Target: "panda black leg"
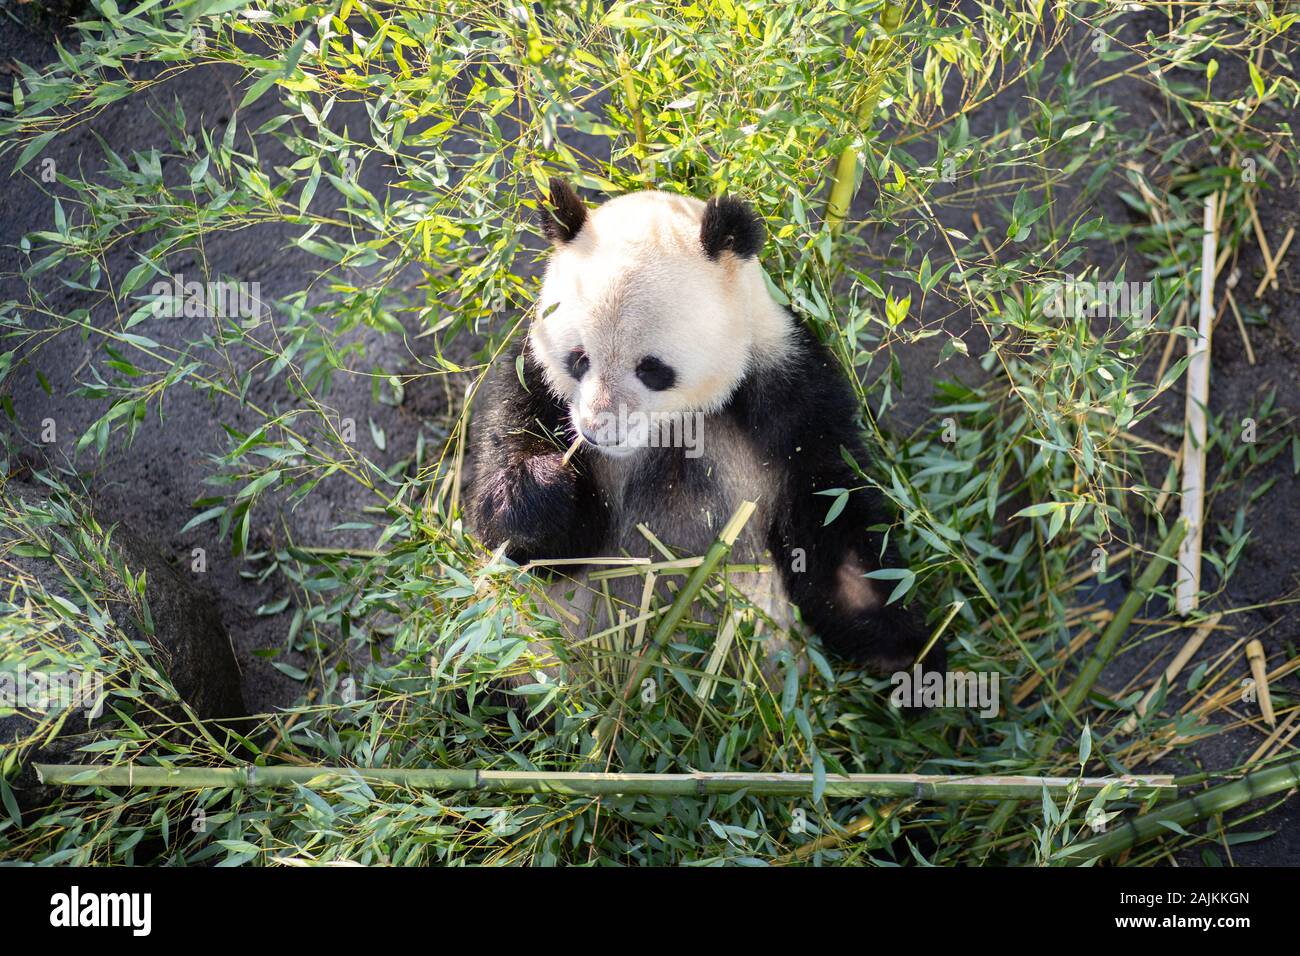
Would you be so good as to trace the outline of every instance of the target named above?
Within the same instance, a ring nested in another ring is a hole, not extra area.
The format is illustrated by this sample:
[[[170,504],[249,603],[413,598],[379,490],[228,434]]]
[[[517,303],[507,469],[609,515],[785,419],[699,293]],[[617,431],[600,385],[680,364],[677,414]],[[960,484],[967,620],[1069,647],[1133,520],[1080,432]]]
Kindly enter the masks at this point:
[[[887,513],[875,491],[862,487],[863,479],[845,456],[861,462],[867,457],[860,438],[861,405],[832,354],[805,329],[797,326],[796,341],[784,363],[739,394],[734,413],[752,435],[771,467],[781,475],[781,492],[768,542],[791,600],[799,606],[804,620],[834,653],[886,674],[910,669],[929,638],[923,612],[887,600],[899,581],[865,576],[877,570],[904,567],[893,549],[884,547],[884,536],[876,528],[887,523]],[[937,646],[926,655],[925,669],[944,669],[944,648]],[[825,492],[849,490],[839,514],[826,521],[836,497]]]
[[[862,663],[881,675],[911,669],[929,637],[923,615],[915,608],[886,602],[897,581],[864,577],[876,569],[902,567],[892,548],[881,551],[882,535],[865,530],[883,520],[872,493],[864,489],[851,492],[843,511],[828,525],[823,524],[832,498],[814,493],[822,488],[853,487],[848,475],[825,476],[821,482],[806,473],[799,489],[791,489],[789,510],[773,529],[770,544],[791,599],[799,606],[803,618],[835,655]],[[943,647],[937,645],[925,656],[925,670],[943,670],[947,661]]]

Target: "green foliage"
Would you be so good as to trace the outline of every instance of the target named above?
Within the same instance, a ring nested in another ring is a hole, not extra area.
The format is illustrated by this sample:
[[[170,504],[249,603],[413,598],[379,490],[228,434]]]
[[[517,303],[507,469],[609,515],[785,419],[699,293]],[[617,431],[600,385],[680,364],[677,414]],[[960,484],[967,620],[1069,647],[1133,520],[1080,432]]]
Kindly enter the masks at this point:
[[[1244,187],[1231,160],[1289,137],[1254,120],[1271,101],[1294,106],[1298,90],[1282,38],[1296,18],[1259,4],[1149,4],[1143,33],[1119,25],[1115,4],[1005,0],[967,14],[914,1],[883,46],[879,1],[773,5],[751,0],[655,4],[422,2],[285,4],[268,0],[92,0],[71,47],[44,71],[23,67],[0,123],[0,154],[51,196],[51,223],[22,240],[26,300],[0,304],[0,382],[54,335],[81,335],[93,350],[76,394],[107,404],[78,447],[98,456],[165,420],[164,396],[179,388],[238,403],[257,425],[231,425],[189,526],[214,521],[252,574],[285,582],[292,600],[257,611],[287,618],[285,673],[305,684],[298,705],[260,718],[243,733],[256,761],[571,770],[633,658],[615,634],[560,683],[540,672],[556,629],[531,578],[482,550],[460,521],[460,468],[467,409],[459,401],[416,442],[375,431],[375,446],[410,448],[397,464],[380,465],[347,440],[328,396],[343,376],[367,379],[377,402],[395,402],[422,378],[459,397],[527,317],[536,289],[536,193],[556,172],[601,195],[652,187],[701,196],[727,191],[750,200],[770,226],[763,258],[774,294],[807,320],[853,375],[876,458],[860,474],[895,503],[911,572],[898,572],[896,592],[924,596],[957,664],[1001,676],[1005,709],[992,721],[953,709],[905,719],[887,704],[889,682],[828,665],[814,644],[804,675],[787,652],[768,673],[756,661],[765,622],[717,581],[701,600],[740,615],[732,646],[715,661],[716,626],[686,622],[656,673],[660,696],[628,718],[616,743],[613,767],[630,771],[1007,772],[1130,765],[1110,733],[1136,701],[1105,701],[1081,755],[1055,708],[1061,653],[1078,629],[1097,626],[1076,610],[1074,585],[1099,550],[1116,556],[1166,530],[1155,505],[1168,465],[1133,436],[1179,378],[1180,361],[1154,372],[1150,359],[1195,287],[1199,198],[1227,183],[1230,210]],[[791,832],[792,805],[740,795],[705,799],[514,797],[375,791],[358,781],[321,790],[131,794],[118,803],[77,791],[40,820],[0,826],[0,855],[51,862],[649,863],[767,863],[875,808],[823,800],[807,808],[807,830]],[[917,807],[810,859],[819,862],[1054,861],[1082,820],[1132,805],[1108,794],[1088,808],[1023,808],[992,846],[976,846],[991,806]],[[223,318],[182,347],[158,342],[160,283],[193,258],[207,283],[233,279],[207,262],[203,245],[216,233],[259,229],[319,259],[318,269],[255,318]],[[49,185],[38,174],[42,149],[107,109],[138,102],[188,70],[228,77],[241,98],[224,123],[169,110],[130,150],[105,142]],[[371,549],[256,545],[256,530],[329,480],[364,488],[372,520],[334,529],[367,534]],[[1152,320],[1046,315],[1053,282],[1125,277],[1156,284]],[[879,424],[900,402],[899,352],[935,339],[941,360],[983,369],[984,376],[936,380],[930,418],[909,434]],[[95,757],[223,764],[230,758],[202,734],[180,743],[145,724],[134,737],[106,727]],[[841,232],[823,221],[833,163],[846,152],[857,157],[858,198]],[[1244,517],[1205,542],[1220,588],[1246,548]],[[1168,106],[1168,124],[1156,131],[1109,84],[1137,76]],[[1221,490],[1244,478],[1271,450],[1234,444],[1218,479]],[[374,338],[401,339],[420,372],[376,364]],[[489,692],[507,677],[538,720],[528,723]],[[49,294],[51,276],[86,303],[63,315]],[[1109,221],[1092,210],[1116,192],[1136,215]],[[976,108],[1005,100],[992,129],[972,131]],[[364,105],[365,128],[332,122],[345,103]],[[1061,755],[1036,763],[1036,742],[1065,734]],[[1012,704],[1010,690],[1046,675],[1039,693]],[[1141,727],[1152,741],[1175,721],[1151,716]],[[38,626],[10,603],[5,628]],[[1234,218],[1222,242],[1238,243],[1249,224]],[[264,406],[262,386],[281,388],[288,401]],[[267,97],[276,103],[269,120],[246,119]],[[1260,428],[1275,435],[1284,425],[1264,407]],[[1114,263],[1096,250],[1126,245],[1130,257]],[[120,248],[134,250],[129,270],[108,263]]]

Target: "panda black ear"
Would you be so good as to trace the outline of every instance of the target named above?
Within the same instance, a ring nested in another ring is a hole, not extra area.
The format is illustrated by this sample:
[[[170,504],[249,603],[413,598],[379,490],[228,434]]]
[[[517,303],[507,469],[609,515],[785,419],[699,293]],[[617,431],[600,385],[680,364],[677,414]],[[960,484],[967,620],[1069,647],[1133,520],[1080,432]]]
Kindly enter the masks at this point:
[[[728,250],[742,260],[758,255],[764,241],[764,230],[761,220],[746,203],[740,200],[724,196],[711,198],[707,203],[701,225],[700,239],[706,257],[715,261]]]
[[[587,208],[568,181],[558,177],[551,177],[549,181],[549,197],[541,201],[540,222],[543,233],[553,243],[559,244],[570,242],[579,232],[587,219]]]

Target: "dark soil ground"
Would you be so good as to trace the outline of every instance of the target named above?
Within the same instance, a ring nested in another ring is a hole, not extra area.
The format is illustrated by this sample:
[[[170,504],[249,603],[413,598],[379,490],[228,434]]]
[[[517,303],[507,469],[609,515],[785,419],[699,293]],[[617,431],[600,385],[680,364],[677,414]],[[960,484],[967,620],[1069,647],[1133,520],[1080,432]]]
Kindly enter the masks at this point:
[[[211,491],[203,484],[226,441],[221,422],[238,428],[246,416],[236,402],[215,402],[195,391],[172,388],[164,402],[162,423],[151,415],[130,448],[114,451],[102,462],[79,460],[102,522],[121,521],[187,568],[193,547],[205,548],[209,559],[202,583],[218,606],[241,666],[243,698],[251,713],[267,712],[298,701],[304,687],[272,666],[271,660],[301,661],[287,650],[288,614],[261,616],[255,610],[285,597],[230,554],[210,523],[184,534],[179,531],[194,514],[191,503]],[[1279,268],[1279,286],[1257,302],[1251,296],[1264,264],[1254,244],[1246,244],[1239,262],[1243,303],[1263,320],[1249,327],[1257,362],[1250,365],[1236,329],[1226,323],[1214,340],[1211,406],[1225,423],[1239,423],[1271,389],[1285,418],[1300,410],[1299,318],[1300,250],[1293,250]],[[1213,607],[1265,606],[1297,591],[1300,541],[1291,454],[1281,454],[1252,478],[1244,491],[1214,498],[1207,529],[1230,524],[1248,492],[1272,477],[1272,489],[1246,511],[1253,534],[1239,568]],[[241,94],[234,71],[207,67],[190,71],[54,140],[43,155],[71,168],[95,169],[102,155],[91,131],[124,153],[164,140],[155,113],[180,101],[192,127],[221,132]],[[42,451],[53,461],[72,462],[74,442],[102,412],[101,403],[71,396],[90,347],[71,334],[49,343],[7,386],[16,411],[18,441],[34,445],[44,418],[56,420],[58,441]],[[399,406],[372,401],[369,380],[362,376],[339,376],[329,397],[333,406],[361,424],[358,442],[371,443],[366,421],[371,418],[389,437],[387,451],[365,448],[376,461],[390,462],[409,454],[422,428],[428,441],[441,441],[436,423],[448,406],[441,378],[418,379]],[[205,251],[221,272],[259,283],[268,299],[301,287],[301,275],[319,269],[319,260],[291,245],[288,227],[261,227],[213,237]],[[362,535],[328,531],[337,524],[358,520],[369,501],[356,483],[325,484],[298,506],[254,525],[262,539],[250,542],[251,551],[284,544],[371,546]],[[15,247],[24,232],[50,227],[51,200],[24,175],[0,176],[0,299],[25,299]],[[940,379],[978,380],[982,375],[974,359],[938,363],[939,338],[900,350],[907,402],[885,419],[887,426],[909,430],[924,420],[934,383]],[[1250,830],[1276,830],[1273,838],[1232,848],[1237,865],[1300,864],[1300,798],[1293,795],[1286,806],[1253,823]],[[1233,616],[1233,634],[1212,637],[1206,651],[1213,654],[1237,638],[1259,637],[1268,649],[1294,655],[1300,632],[1287,608],[1273,606]],[[1205,769],[1227,767],[1245,759],[1262,741],[1259,732],[1245,729],[1213,737],[1154,771],[1190,773],[1189,758]],[[49,25],[22,26],[0,18],[0,73],[12,59],[40,67],[57,58]],[[1300,220],[1295,183],[1275,183],[1262,193],[1259,213],[1273,246]],[[1107,96],[1124,106],[1137,125],[1164,111],[1155,91],[1138,79],[1108,85]],[[366,335],[367,363],[416,372],[420,359],[394,336]],[[986,135],[1023,90],[1013,89],[969,115],[972,136]],[[1121,687],[1151,655],[1173,651],[1149,646],[1127,655],[1103,676],[1106,687]],[[992,207],[980,203],[938,208],[944,224],[970,232],[972,210],[996,223]],[[171,330],[151,330],[155,337],[177,346],[196,336],[195,320],[177,320]],[[243,129],[255,128],[276,109],[275,97],[265,96],[241,115]],[[252,397],[264,407],[284,407],[291,398],[275,386],[255,385]],[[56,289],[47,275],[49,301],[70,310],[80,305],[76,291]],[[1117,196],[1110,195],[1094,214],[1127,221],[1130,212]],[[384,169],[363,168],[361,184],[378,193],[388,182]],[[340,107],[330,121],[362,128],[364,113]],[[876,199],[868,184],[852,213],[866,218]],[[469,361],[477,346],[466,339],[453,348],[450,358]],[[1183,397],[1179,390],[1161,421],[1180,422]],[[1103,267],[1123,250],[1096,249],[1092,262]],[[888,255],[889,236],[872,237],[875,254]],[[114,269],[129,269],[130,249],[118,249]],[[37,368],[49,381],[50,393],[38,386]],[[1220,465],[1216,451],[1208,463],[1211,477]],[[1182,864],[1200,865],[1200,856],[1189,854]],[[980,352],[978,339],[970,340],[972,355]],[[949,318],[950,329],[970,319]]]

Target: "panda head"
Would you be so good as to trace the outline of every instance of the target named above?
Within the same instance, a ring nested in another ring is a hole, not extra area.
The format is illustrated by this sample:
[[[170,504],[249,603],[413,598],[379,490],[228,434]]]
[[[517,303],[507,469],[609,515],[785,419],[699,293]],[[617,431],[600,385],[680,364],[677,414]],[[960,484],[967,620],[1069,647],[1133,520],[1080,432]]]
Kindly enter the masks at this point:
[[[589,210],[566,181],[552,178],[541,225],[553,245],[528,343],[553,393],[568,406],[573,430],[608,455],[621,458],[655,441],[649,436],[655,422],[685,415],[705,414],[721,409],[750,370],[780,358],[791,332],[789,315],[770,298],[757,256],[764,238],[760,220],[742,201],[726,198],[701,200],[657,191],[632,192]]]

